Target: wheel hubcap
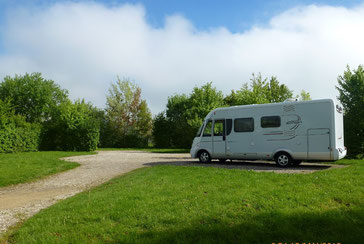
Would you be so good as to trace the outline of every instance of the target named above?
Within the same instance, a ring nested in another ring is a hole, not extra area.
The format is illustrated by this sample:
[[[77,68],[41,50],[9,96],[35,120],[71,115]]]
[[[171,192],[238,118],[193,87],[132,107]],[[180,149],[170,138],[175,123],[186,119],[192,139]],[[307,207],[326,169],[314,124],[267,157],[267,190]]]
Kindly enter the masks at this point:
[[[285,155],[280,155],[278,158],[278,163],[283,166],[287,165],[289,161],[288,157]]]
[[[203,153],[202,153],[200,157],[203,162],[207,162],[209,158],[209,155],[205,152]]]

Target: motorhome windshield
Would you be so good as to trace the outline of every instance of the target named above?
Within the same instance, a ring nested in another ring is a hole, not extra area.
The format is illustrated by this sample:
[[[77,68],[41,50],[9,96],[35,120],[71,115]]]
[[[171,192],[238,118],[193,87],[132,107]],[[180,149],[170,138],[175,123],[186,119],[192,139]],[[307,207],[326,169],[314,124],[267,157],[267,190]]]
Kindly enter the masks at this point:
[[[196,135],[196,137],[200,137],[204,124],[203,122],[199,129]]]

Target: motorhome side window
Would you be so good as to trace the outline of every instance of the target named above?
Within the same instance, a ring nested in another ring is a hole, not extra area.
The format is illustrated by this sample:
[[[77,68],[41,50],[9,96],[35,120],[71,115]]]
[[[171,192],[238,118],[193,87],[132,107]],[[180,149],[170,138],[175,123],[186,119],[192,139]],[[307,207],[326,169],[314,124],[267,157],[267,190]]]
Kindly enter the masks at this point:
[[[264,116],[266,117],[261,117],[261,127],[264,128],[269,128],[280,127],[281,123],[281,119],[280,116]]]
[[[238,118],[234,120],[234,131],[237,132],[250,132],[254,131],[254,119],[252,118]]]
[[[212,121],[210,121],[212,120],[208,121],[205,127],[203,134],[204,137],[209,136],[211,136],[212,132]]]
[[[222,120],[215,120],[214,125],[214,136],[223,136],[224,127],[223,123],[225,122]]]
[[[232,130],[232,119],[226,119],[227,127],[226,131],[226,135],[230,135],[230,134]]]

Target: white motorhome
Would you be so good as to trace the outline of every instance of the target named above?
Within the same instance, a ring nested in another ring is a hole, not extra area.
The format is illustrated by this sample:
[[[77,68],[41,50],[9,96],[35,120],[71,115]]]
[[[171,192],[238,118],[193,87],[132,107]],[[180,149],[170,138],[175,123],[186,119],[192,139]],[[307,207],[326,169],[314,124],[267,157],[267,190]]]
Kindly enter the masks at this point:
[[[291,165],[297,165],[303,161],[336,161],[346,156],[346,149],[344,145],[343,124],[343,108],[330,99],[307,101],[294,101],[278,103],[240,106],[227,107],[214,109],[206,116],[203,124],[194,139],[190,153],[192,158],[198,158],[202,162],[209,162],[213,159],[218,159],[223,162],[227,159],[240,159],[253,160],[257,159],[268,160],[275,160],[278,166],[285,167]]]

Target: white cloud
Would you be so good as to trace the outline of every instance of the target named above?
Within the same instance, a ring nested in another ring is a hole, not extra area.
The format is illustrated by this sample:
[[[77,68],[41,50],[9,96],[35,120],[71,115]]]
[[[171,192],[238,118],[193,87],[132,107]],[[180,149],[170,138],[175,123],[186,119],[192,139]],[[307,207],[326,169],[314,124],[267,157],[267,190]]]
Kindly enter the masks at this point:
[[[195,84],[199,86],[213,80],[214,86],[228,94],[231,89],[239,89],[243,83],[249,81],[252,73],[262,72],[263,76],[277,76],[279,80],[298,92],[303,89],[310,92],[313,98],[335,98],[337,94],[335,88],[337,76],[342,74],[348,63],[353,69],[364,62],[364,5],[349,9],[341,7],[318,6],[314,5],[291,9],[274,17],[265,27],[253,26],[250,30],[240,33],[232,33],[223,27],[206,31],[197,30],[189,20],[179,15],[167,17],[163,28],[156,28],[147,23],[143,6],[139,5],[122,5],[110,8],[97,3],[58,3],[47,8],[17,9],[9,12],[3,33],[5,54],[0,54],[0,77],[28,72],[42,72],[46,78],[52,79],[65,88],[69,89],[72,98],[84,98],[103,108],[105,101],[105,96],[111,82],[115,81],[117,76],[131,78],[142,88],[142,92],[153,112],[156,113],[164,109],[167,97],[175,93],[189,93]]]

